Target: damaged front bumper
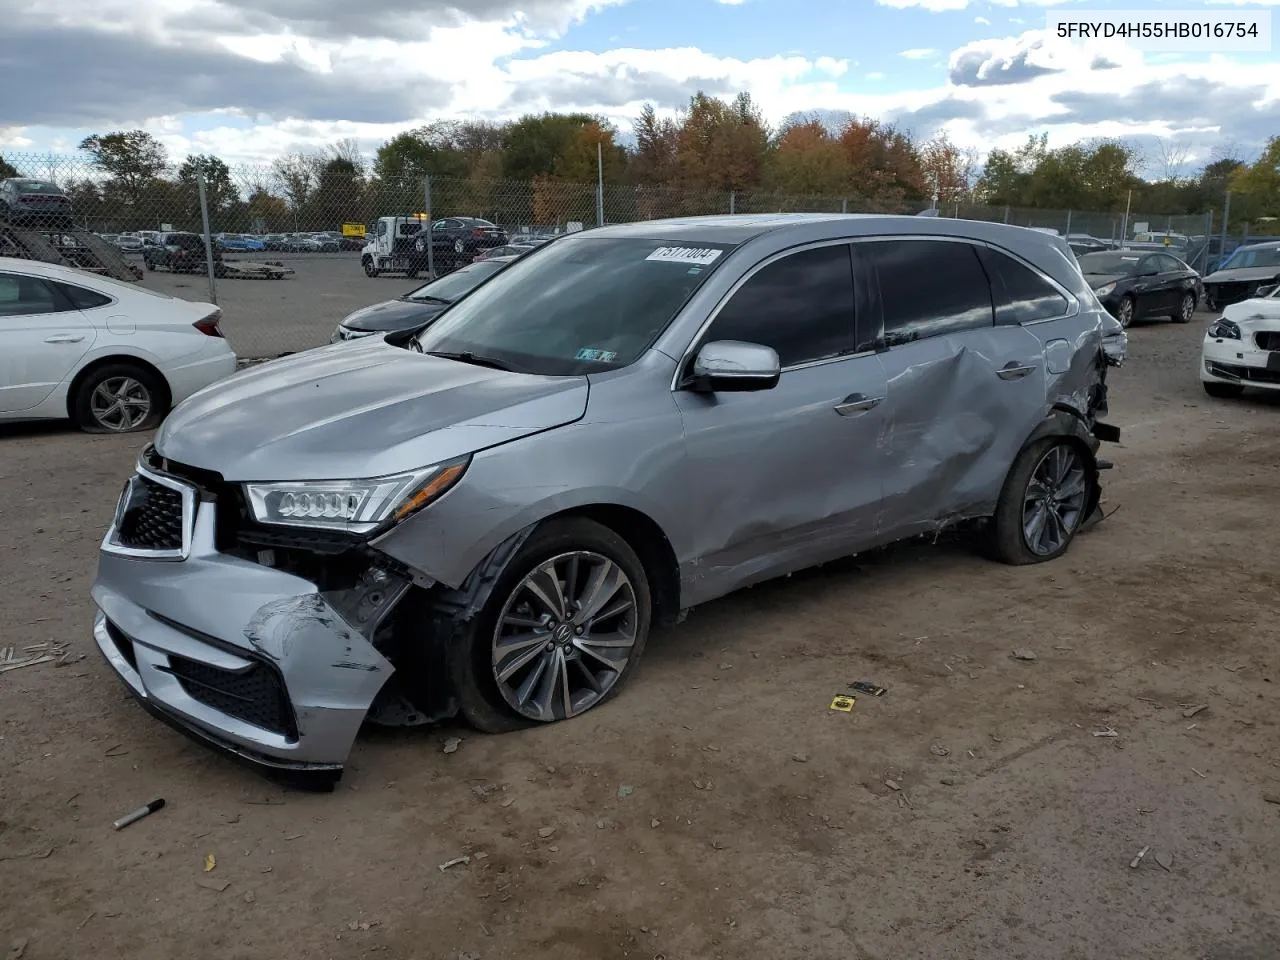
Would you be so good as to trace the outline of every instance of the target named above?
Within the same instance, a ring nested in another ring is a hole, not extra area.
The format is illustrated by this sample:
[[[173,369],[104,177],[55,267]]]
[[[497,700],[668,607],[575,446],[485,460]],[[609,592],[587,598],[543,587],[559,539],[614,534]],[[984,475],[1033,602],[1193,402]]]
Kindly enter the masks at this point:
[[[97,607],[93,636],[108,662],[149,710],[196,737],[261,768],[336,780],[369,708],[395,668],[370,641],[379,620],[400,598],[408,584],[389,579],[371,589],[321,593],[315,583],[288,572],[218,552],[215,545],[216,504],[193,503],[185,556],[152,559],[113,545],[111,532],[104,542],[92,595]]]

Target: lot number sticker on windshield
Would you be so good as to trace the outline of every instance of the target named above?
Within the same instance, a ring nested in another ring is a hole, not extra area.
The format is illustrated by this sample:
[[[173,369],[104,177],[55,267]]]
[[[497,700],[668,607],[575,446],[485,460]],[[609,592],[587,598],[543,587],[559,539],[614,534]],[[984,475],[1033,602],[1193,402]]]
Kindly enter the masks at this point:
[[[711,248],[659,247],[645,258],[649,261],[653,261],[702,265],[710,265],[722,254],[722,250]]]
[[[611,362],[615,360],[617,356],[616,352],[591,348],[582,348],[576,354],[575,359],[580,361]]]

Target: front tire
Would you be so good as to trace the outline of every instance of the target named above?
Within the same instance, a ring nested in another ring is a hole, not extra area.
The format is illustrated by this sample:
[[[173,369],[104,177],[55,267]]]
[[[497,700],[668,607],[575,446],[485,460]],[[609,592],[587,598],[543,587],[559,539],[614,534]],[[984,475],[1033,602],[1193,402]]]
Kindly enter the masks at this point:
[[[109,364],[95,370],[78,385],[73,404],[73,420],[82,431],[89,433],[125,433],[154,428],[164,416],[166,404],[166,389],[154,373],[134,364],[122,362]]]
[[[453,679],[463,717],[483,732],[503,732],[574,717],[611,699],[633,672],[644,650],[652,619],[652,599],[646,571],[632,547],[611,529],[583,517],[546,522],[529,537],[497,577],[479,614],[464,626],[454,660]]]
[[[375,261],[370,257],[364,257],[362,260],[362,266],[367,277],[372,278],[378,277],[379,271]]]
[[[1201,381],[1206,394],[1211,397],[1221,399],[1237,399],[1243,395],[1244,389],[1243,385],[1223,382]]]
[[[1192,293],[1188,292],[1182,295],[1180,299],[1177,311],[1171,316],[1171,320],[1176,323],[1186,324],[1192,321],[1196,305],[1196,298]]]
[[[1123,328],[1127,329],[1131,324],[1134,318],[1136,309],[1135,299],[1131,295],[1126,295],[1121,300],[1117,308],[1117,319]]]
[[[1083,524],[1096,482],[1096,469],[1073,442],[1061,437],[1049,437],[1029,445],[1017,457],[1004,485],[993,520],[992,548],[996,558],[1007,564],[1022,565],[1048,561],[1063,555]]]

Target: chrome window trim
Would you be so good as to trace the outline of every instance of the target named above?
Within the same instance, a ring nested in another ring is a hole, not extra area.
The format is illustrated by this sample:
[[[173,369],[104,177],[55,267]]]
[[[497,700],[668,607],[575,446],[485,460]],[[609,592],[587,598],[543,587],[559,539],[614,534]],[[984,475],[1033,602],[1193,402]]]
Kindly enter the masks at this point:
[[[703,321],[678,359],[672,376],[670,389],[672,393],[680,391],[681,373],[705,335],[725,307],[746,283],[764,268],[786,257],[810,250],[833,246],[849,246],[854,238],[842,237],[808,242],[777,251],[754,265],[736,281],[714,306],[707,318]],[[780,374],[874,354],[874,350],[841,354],[781,367]],[[850,265],[855,285],[855,301],[857,275],[851,259]],[[852,332],[856,343],[856,325]]]
[[[134,476],[130,478],[129,485],[138,476],[180,493],[182,505],[182,545],[177,549],[153,550],[126,546],[118,542],[118,528],[121,508],[127,493],[122,492],[110,525],[101,545],[102,551],[116,555],[136,559],[179,561],[189,558],[192,544],[198,496],[195,487],[151,470],[139,463],[136,467]]]

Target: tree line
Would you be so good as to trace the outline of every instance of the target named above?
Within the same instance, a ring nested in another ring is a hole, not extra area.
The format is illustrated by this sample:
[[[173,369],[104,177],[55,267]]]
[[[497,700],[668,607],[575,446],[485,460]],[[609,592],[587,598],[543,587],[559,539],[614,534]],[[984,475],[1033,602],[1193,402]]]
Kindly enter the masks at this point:
[[[174,166],[160,141],[141,129],[91,135],[79,144],[99,176],[62,177],[80,216],[91,222],[152,226],[158,220],[199,225],[198,181],[203,177],[215,231],[333,229],[341,223],[424,209],[423,178],[433,178],[432,215],[479,215],[507,223],[594,222],[596,176],[602,171],[608,220],[725,211],[732,193],[736,209],[839,209],[843,199],[851,212],[915,212],[936,202],[941,207],[978,205],[1119,212],[1126,208],[1168,215],[1219,214],[1230,189],[1232,223],[1280,215],[1280,136],[1252,164],[1227,154],[1186,175],[1176,147],[1163,145],[1164,176],[1146,180],[1136,172],[1152,163],[1126,142],[1100,139],[1050,149],[1045,135],[1032,135],[1018,150],[992,150],[980,166],[976,152],[959,148],[943,134],[922,140],[890,123],[845,114],[793,115],[774,129],[746,92],[727,102],[698,92],[678,118],[661,117],[648,105],[634,121],[629,142],[606,119],[581,113],[542,113],[503,123],[474,120],[440,120],[400,134],[383,143],[371,159],[362,155],[354,141],[340,141],[321,151],[283,156],[268,167],[231,169],[218,157],[195,154]]]

